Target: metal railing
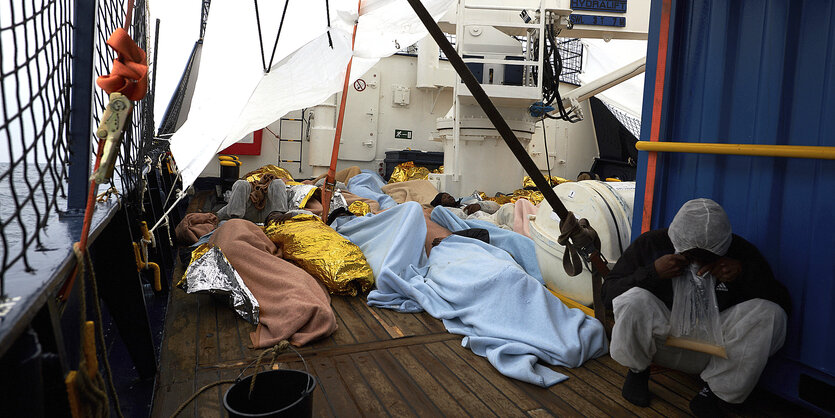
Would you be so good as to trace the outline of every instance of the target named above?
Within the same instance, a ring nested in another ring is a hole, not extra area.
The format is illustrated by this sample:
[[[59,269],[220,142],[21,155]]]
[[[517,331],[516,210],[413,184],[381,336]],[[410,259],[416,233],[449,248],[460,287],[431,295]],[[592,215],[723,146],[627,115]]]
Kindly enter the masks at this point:
[[[835,159],[835,147],[819,146],[775,145],[753,144],[694,143],[676,142],[662,142],[638,141],[635,146],[639,151],[714,154],[795,158],[822,159]]]
[[[5,276],[12,266],[21,263],[25,271],[35,272],[26,254],[43,248],[42,238],[49,223],[57,220],[56,213],[73,207],[72,201],[85,201],[89,179],[89,168],[98,139],[93,135],[109,96],[91,82],[96,77],[108,73],[117,54],[105,44],[113,30],[124,23],[128,0],[7,0],[0,4],[0,85],[3,117],[0,121],[0,299],[5,295]],[[116,176],[122,193],[135,193],[150,142],[152,116],[146,103],[151,97],[135,104],[131,124],[126,130]],[[134,0],[133,23],[129,32],[142,49],[147,45],[147,20],[145,0]],[[77,43],[87,38],[94,48],[87,47],[87,65],[81,61],[86,46]],[[77,107],[86,95],[88,106]],[[89,120],[89,126],[77,121]],[[86,155],[79,155],[78,150],[84,150]]]

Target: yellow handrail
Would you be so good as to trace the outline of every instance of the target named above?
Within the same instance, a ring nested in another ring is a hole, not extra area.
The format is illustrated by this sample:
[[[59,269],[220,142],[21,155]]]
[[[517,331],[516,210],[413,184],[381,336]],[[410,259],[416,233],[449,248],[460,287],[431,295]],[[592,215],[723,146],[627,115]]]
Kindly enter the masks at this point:
[[[699,143],[637,141],[636,146],[637,150],[655,152],[671,152],[717,154],[759,156],[800,158],[823,159],[835,159],[835,147],[816,146],[775,145],[741,144]]]

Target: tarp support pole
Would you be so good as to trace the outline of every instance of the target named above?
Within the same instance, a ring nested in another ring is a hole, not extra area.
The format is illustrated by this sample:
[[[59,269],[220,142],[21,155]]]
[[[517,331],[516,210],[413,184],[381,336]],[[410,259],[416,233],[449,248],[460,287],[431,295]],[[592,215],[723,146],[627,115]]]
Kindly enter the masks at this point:
[[[330,165],[322,189],[322,202],[323,207],[322,214],[322,220],[327,222],[330,208],[330,204],[335,184],[335,171],[337,163],[345,110],[346,105],[352,65],[353,56],[348,60],[343,86],[341,100],[336,127],[333,147]],[[353,53],[357,30],[358,23],[354,24],[352,38],[352,53]],[[358,20],[361,8],[362,0],[358,1],[357,18]]]
[[[660,25],[657,64],[656,68],[650,136],[650,142],[659,142],[661,113],[663,108],[663,98],[666,68],[671,8],[671,0],[663,0],[662,5],[662,13]],[[642,233],[649,231],[651,223],[656,176],[657,152],[648,152],[647,167],[641,229]]]

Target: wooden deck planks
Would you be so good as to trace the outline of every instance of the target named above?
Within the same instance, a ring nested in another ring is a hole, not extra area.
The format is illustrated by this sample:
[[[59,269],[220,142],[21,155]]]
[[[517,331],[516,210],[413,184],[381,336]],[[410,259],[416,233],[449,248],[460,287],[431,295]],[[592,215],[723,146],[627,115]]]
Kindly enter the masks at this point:
[[[607,356],[590,361],[580,368],[551,367],[569,376],[567,381],[546,389],[504,377],[485,359],[460,346],[460,336],[446,333],[441,322],[425,314],[402,314],[366,306],[364,299],[334,296],[332,302],[340,328],[331,336],[300,349],[318,383],[314,396],[314,416],[565,416],[601,416],[632,417],[689,416],[689,401],[701,385],[697,377],[670,370],[654,370],[650,383],[653,399],[649,408],[639,408],[622,399],[620,392],[626,370]],[[249,333],[255,328],[238,317],[231,309],[207,295],[185,295],[180,289],[173,289],[171,298],[152,417],[167,417],[199,387],[218,380],[234,378],[263,351],[251,348]],[[181,416],[225,417],[222,400],[228,384],[213,388],[202,394]],[[800,412],[760,396],[757,407],[745,405],[726,411],[731,416],[773,416],[786,411]],[[282,367],[303,369],[302,363],[291,352],[278,356]]]
[[[489,381],[502,393],[516,404],[521,410],[526,411],[535,410],[541,408],[542,404],[529,397],[527,393],[515,383],[512,379],[508,379],[503,376],[484,358],[478,357],[474,357],[471,353],[467,354],[467,350],[462,347],[459,340],[445,342],[445,344],[468,364]]]
[[[153,416],[167,416],[175,410],[183,400],[187,399],[193,391],[194,368],[196,361],[196,355],[197,319],[194,313],[197,307],[197,299],[190,297],[180,290],[171,294],[165,330],[165,337],[161,346],[160,367],[152,412]],[[193,407],[185,411],[189,417],[193,414]]]
[[[208,384],[222,379],[219,370],[201,370],[201,365],[217,363],[220,359],[218,327],[216,303],[209,295],[195,295],[198,299],[198,339],[197,360],[195,367],[194,391]],[[221,401],[221,387],[215,387],[207,390],[210,392],[194,401],[194,417],[200,417],[207,416],[223,408]]]
[[[425,345],[407,347],[406,349],[425,369],[439,384],[439,389],[443,389],[466,411],[473,416],[491,416],[495,415],[488,406],[470,387],[467,383],[462,381],[449,367],[430,352]]]
[[[404,368],[409,372],[411,378],[419,388],[444,415],[457,416],[466,416],[467,413],[456,400],[447,390],[409,351],[407,347],[400,347],[389,350],[389,354],[393,356],[398,362]]]
[[[434,356],[448,368],[469,388],[477,395],[479,399],[489,407],[493,413],[499,416],[523,416],[524,412],[517,406],[517,404],[496,388],[491,382],[486,379],[464,359],[458,356],[455,351],[443,343],[434,343],[426,346]],[[470,353],[473,356],[472,361],[484,360]]]

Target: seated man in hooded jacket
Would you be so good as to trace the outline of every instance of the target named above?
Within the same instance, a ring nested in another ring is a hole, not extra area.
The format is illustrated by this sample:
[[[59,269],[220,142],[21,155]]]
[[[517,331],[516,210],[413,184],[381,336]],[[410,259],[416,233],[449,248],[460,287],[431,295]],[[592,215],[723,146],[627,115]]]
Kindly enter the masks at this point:
[[[729,219],[720,205],[709,199],[696,199],[684,203],[668,228],[650,231],[641,235],[628,247],[603,283],[602,293],[605,304],[613,310],[615,319],[610,349],[611,358],[629,369],[622,391],[623,397],[637,406],[648,406],[650,401],[648,383],[650,363],[691,373],[698,373],[706,385],[690,402],[690,409],[697,416],[720,416],[720,402],[742,403],[753,390],[769,357],[782,346],[785,338],[789,298],[785,287],[775,279],[767,262],[754,245],[732,233]],[[692,263],[699,267],[698,277],[710,272],[716,280],[715,291],[719,312],[719,323],[724,339],[727,359],[685,349],[665,346],[664,341],[671,331],[670,318],[674,295],[672,279],[683,274]]]
[[[290,209],[285,184],[281,178],[268,174],[263,176],[257,182],[251,183],[246,180],[238,180],[233,184],[231,196],[227,205],[218,210],[217,215],[219,221],[237,218],[245,219],[255,223],[263,222],[265,218],[273,212],[286,212]]]

